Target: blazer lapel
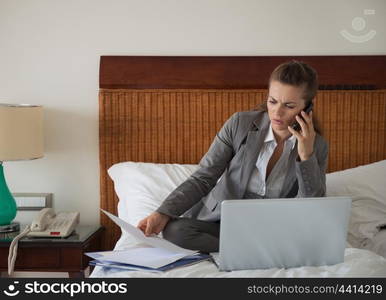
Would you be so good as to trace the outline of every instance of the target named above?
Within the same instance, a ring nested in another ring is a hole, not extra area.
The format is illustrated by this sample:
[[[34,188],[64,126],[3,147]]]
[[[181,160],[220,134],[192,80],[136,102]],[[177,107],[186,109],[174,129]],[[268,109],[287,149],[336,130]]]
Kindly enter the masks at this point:
[[[249,131],[247,137],[242,161],[241,166],[239,192],[241,198],[243,197],[248,183],[251,176],[252,172],[256,166],[257,159],[261,148],[262,148],[264,141],[266,135],[269,127],[269,118],[266,112],[261,120],[256,120],[252,123]]]
[[[298,142],[296,140],[294,148],[291,152],[289,157],[287,171],[286,176],[283,183],[282,189],[279,197],[283,197],[287,196],[296,180],[296,176],[291,176],[291,174],[295,174],[295,160],[298,154],[297,148],[297,144]]]

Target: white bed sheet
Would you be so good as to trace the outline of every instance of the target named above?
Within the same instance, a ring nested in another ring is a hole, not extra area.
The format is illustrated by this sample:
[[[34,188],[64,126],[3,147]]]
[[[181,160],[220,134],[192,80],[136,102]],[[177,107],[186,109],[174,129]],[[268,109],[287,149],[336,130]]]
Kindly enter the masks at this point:
[[[176,269],[161,273],[153,273],[134,271],[130,271],[115,269],[110,269],[97,266],[89,276],[93,278],[113,278],[120,277],[142,278],[146,277],[165,278],[188,277],[212,278],[217,277],[219,278],[224,277],[232,278],[243,277],[278,277],[283,278],[306,277],[386,277],[386,259],[370,251],[353,248],[347,248],[345,252],[345,259],[343,263],[331,266],[311,267],[302,267],[286,269],[278,269],[278,268],[263,270],[249,270],[226,272],[220,272],[212,262],[206,261],[190,266]]]
[[[197,264],[175,269],[161,273],[154,273],[113,269],[106,268],[97,266],[89,276],[95,278],[137,277],[144,278],[148,277],[159,278],[196,277],[205,278],[226,277],[230,278],[245,277],[277,277],[282,278],[305,277],[386,277],[386,259],[383,257],[371,251],[354,248],[346,248],[343,263],[330,266],[310,267],[302,267],[286,269],[282,268],[277,268],[262,270],[247,270],[227,272],[220,272],[212,261],[204,261]],[[136,245],[129,236],[123,235],[117,243],[115,249],[118,250],[125,249]]]
[[[194,265],[172,270],[162,273],[152,273],[111,269],[96,267],[90,277],[229,277],[386,277],[386,258],[374,253],[373,251],[385,256],[386,246],[386,230],[379,232],[379,226],[385,223],[384,213],[379,216],[379,212],[386,212],[385,193],[382,192],[385,187],[383,179],[386,164],[386,160],[344,171],[327,174],[327,184],[328,196],[352,196],[361,219],[352,218],[349,234],[349,241],[355,247],[367,248],[361,249],[348,247],[345,251],[344,262],[333,266],[311,267],[305,267],[286,269],[252,270],[225,272],[219,272],[216,266],[211,262],[207,261]],[[118,209],[119,217],[136,226],[140,220],[148,215],[158,207],[166,196],[187,178],[196,170],[198,165],[161,164],[124,162],[112,166],[109,170],[109,175],[114,181],[115,190],[119,198]],[[134,246],[133,241],[130,237],[124,234],[116,244],[115,249],[119,250]],[[376,207],[377,215],[370,214],[368,207]],[[371,231],[372,236],[367,235],[359,236],[363,232],[367,233]],[[372,239],[375,234],[378,239]],[[363,217],[367,222],[362,222]],[[351,241],[350,236],[355,237]],[[366,186],[363,180],[366,179]]]
[[[386,258],[386,229],[384,229],[377,233],[374,237],[374,238],[366,240],[363,244],[363,248],[370,250]]]

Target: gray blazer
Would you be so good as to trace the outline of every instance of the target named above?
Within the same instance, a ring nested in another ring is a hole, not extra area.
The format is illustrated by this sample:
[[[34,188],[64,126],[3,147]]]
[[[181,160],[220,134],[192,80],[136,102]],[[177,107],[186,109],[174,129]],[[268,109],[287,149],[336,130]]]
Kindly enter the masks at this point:
[[[216,221],[220,219],[220,203],[226,199],[241,199],[245,198],[246,189],[269,127],[270,121],[267,113],[260,111],[247,111],[234,113],[226,122],[217,134],[208,151],[200,161],[198,170],[172,192],[163,202],[157,211],[175,218],[182,216],[208,221]],[[314,152],[308,161],[299,161],[297,150],[297,141],[290,154],[287,175],[279,198],[308,197],[318,197],[325,196],[326,188],[325,174],[328,154],[328,147],[326,142],[318,133],[315,139]]]

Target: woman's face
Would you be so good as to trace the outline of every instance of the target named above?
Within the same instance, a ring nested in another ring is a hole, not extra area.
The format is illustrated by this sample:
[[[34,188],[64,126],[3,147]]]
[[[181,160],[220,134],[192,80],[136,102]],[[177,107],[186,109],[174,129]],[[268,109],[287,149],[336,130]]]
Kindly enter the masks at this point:
[[[279,133],[279,132],[284,133],[285,131],[289,133],[287,126],[292,125],[296,121],[295,116],[300,113],[305,106],[305,100],[302,99],[303,93],[303,87],[297,87],[279,82],[274,80],[270,82],[269,93],[267,101],[268,114],[271,121],[273,131]]]

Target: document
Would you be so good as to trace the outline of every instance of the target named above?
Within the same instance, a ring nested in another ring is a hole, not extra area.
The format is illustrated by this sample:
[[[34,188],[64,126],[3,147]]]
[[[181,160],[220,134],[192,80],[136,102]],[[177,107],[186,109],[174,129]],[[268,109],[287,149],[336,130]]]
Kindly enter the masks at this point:
[[[181,253],[177,253],[171,252],[167,250],[159,248],[147,247],[149,248],[135,248],[118,251],[95,252],[87,253],[86,254],[94,259],[106,261],[110,262],[121,263],[152,268],[158,268],[176,261],[188,255]]]
[[[114,215],[102,209],[101,210],[109,217],[119,226],[125,231],[135,237],[139,241],[157,248],[160,248],[174,252],[182,254],[183,252],[185,255],[189,255],[199,252],[192,250],[182,248],[166,240],[154,235],[154,236],[147,237],[141,230],[134,226],[128,223]]]
[[[154,272],[158,273],[186,266],[188,266],[207,260],[212,261],[212,257],[207,254],[194,254],[196,255],[187,256],[169,264],[162,266],[158,268],[151,268],[147,267],[128,264],[122,263],[111,262],[98,260],[94,260],[90,261],[90,265],[95,265],[110,268],[126,270],[131,271],[139,271]]]
[[[110,213],[101,209],[104,213],[116,223],[124,231],[136,238],[140,242],[146,246],[116,251],[89,252],[84,254],[90,257],[101,262],[123,264],[154,269],[158,269],[187,257],[192,260],[196,260],[195,257],[200,258],[197,251],[182,248],[166,240],[154,235],[149,237],[145,236],[141,230]],[[151,247],[145,247],[148,245]]]

